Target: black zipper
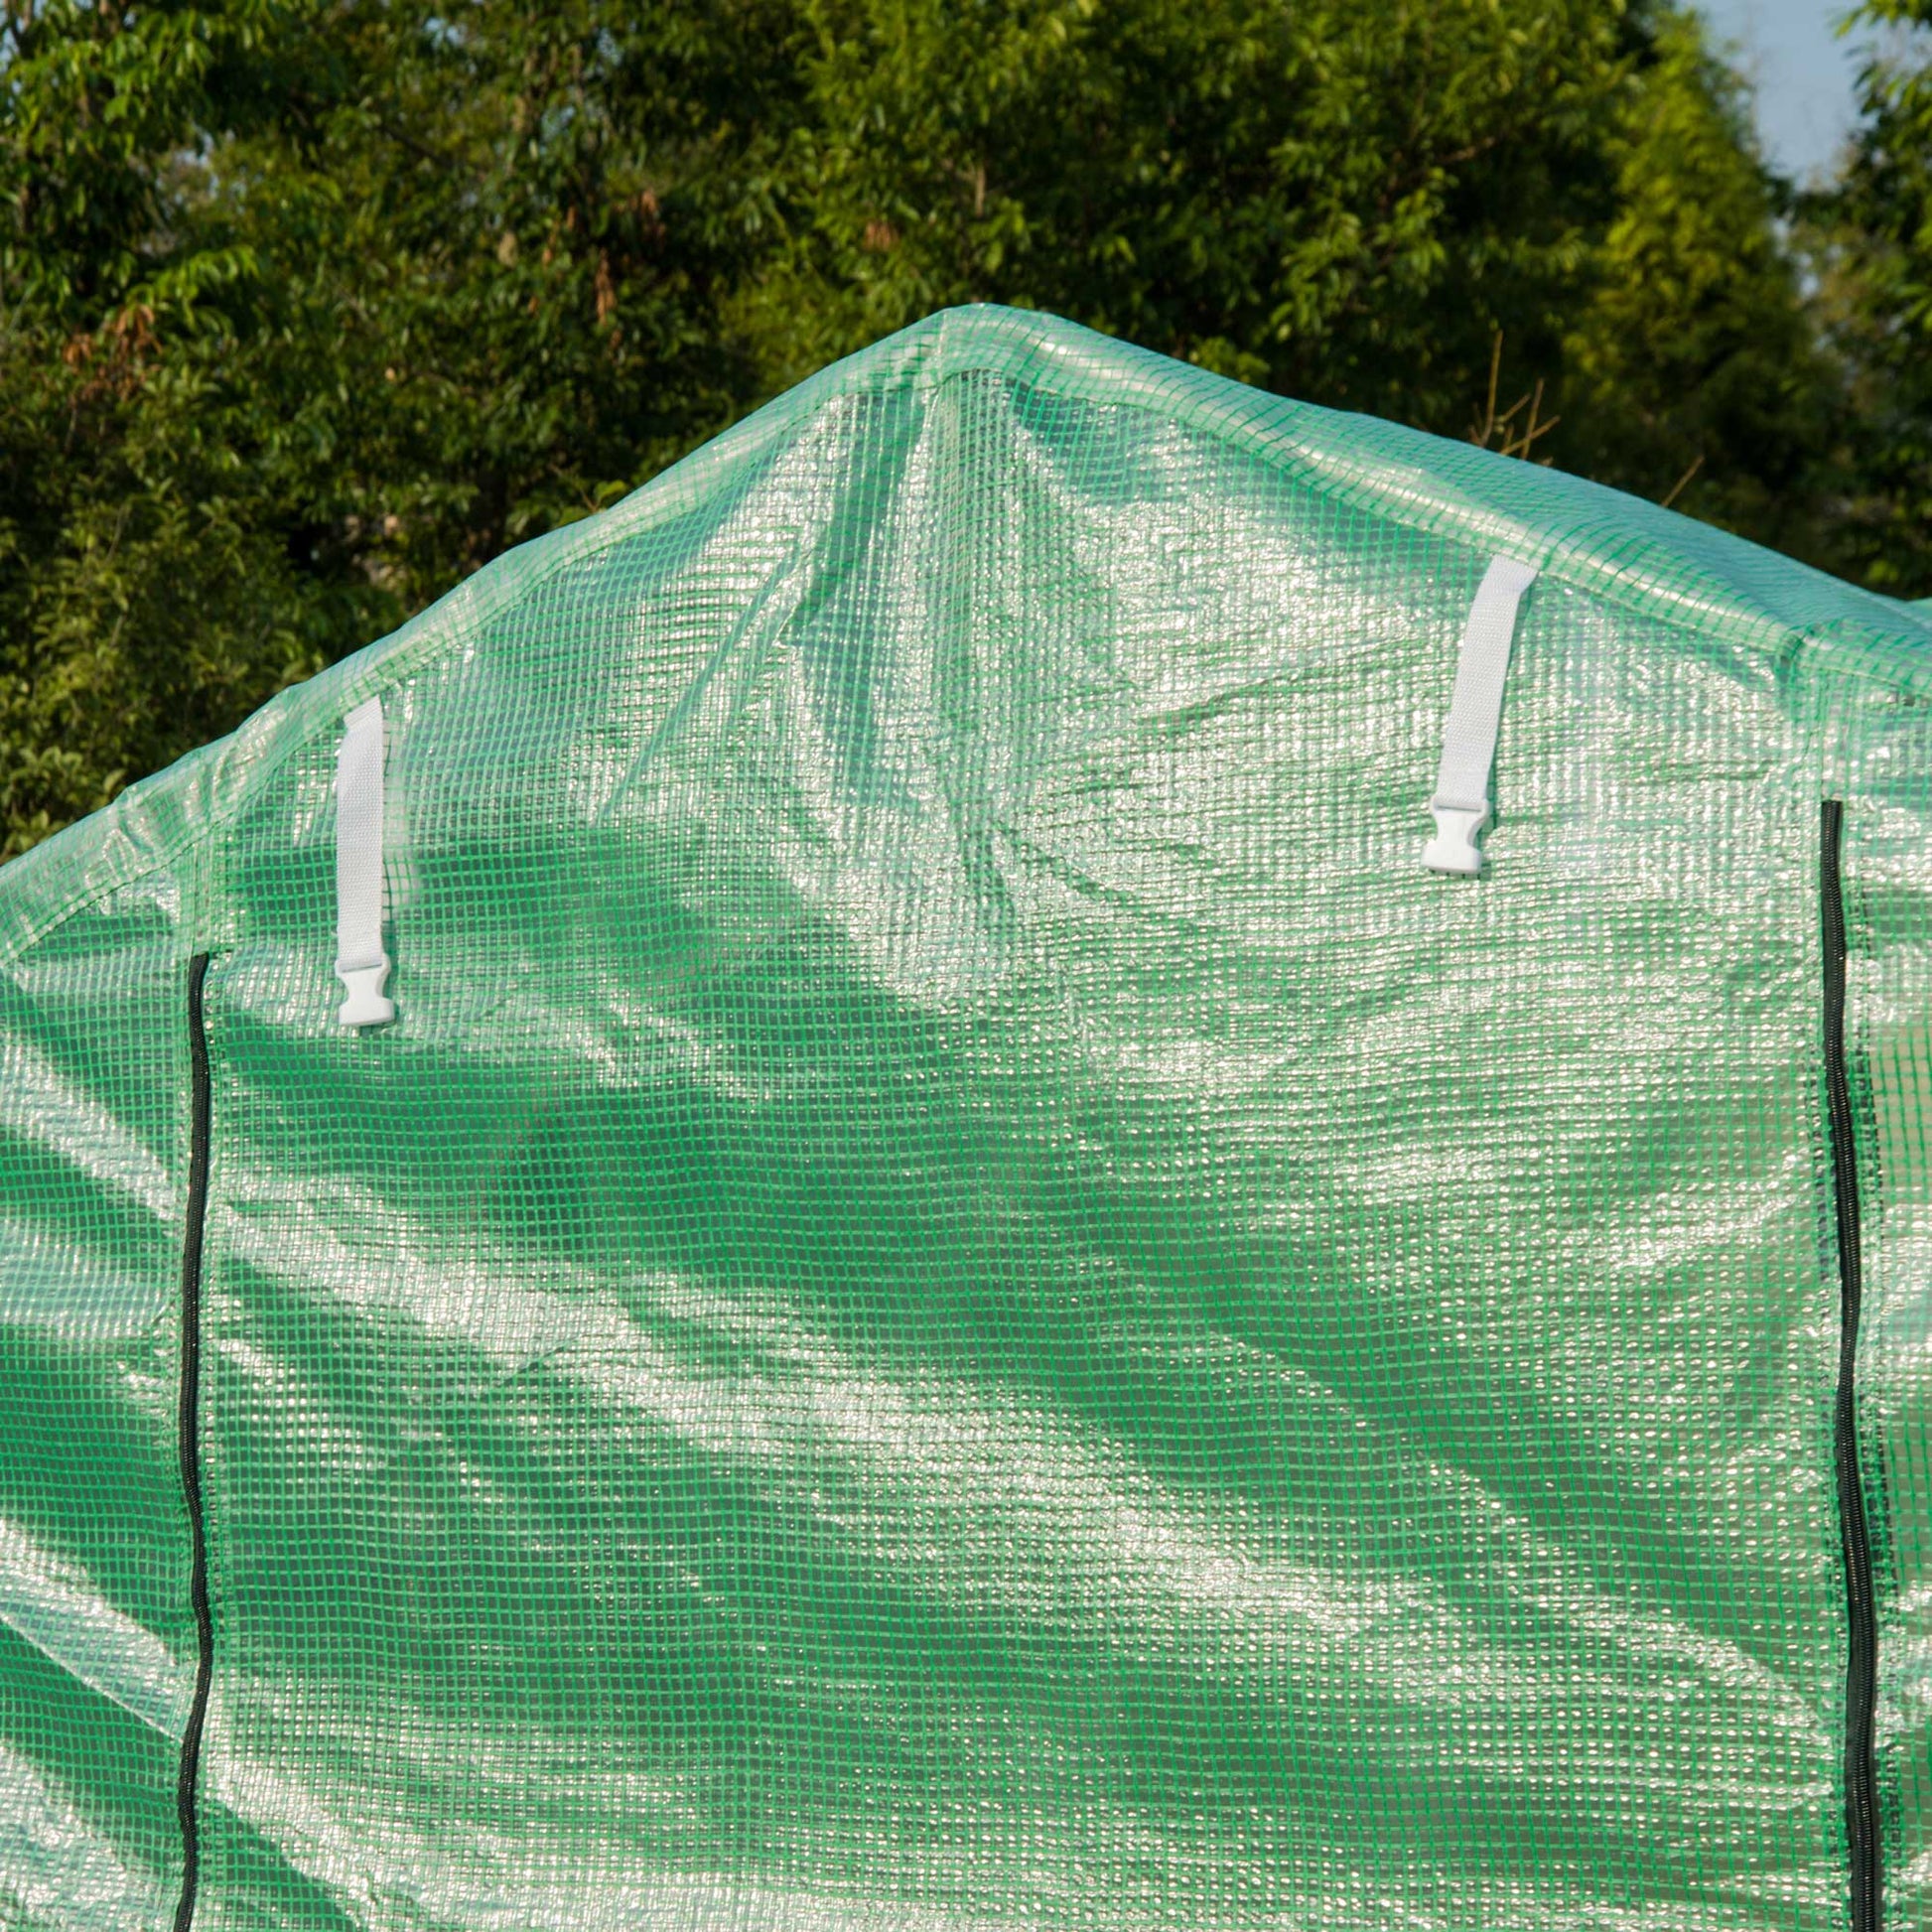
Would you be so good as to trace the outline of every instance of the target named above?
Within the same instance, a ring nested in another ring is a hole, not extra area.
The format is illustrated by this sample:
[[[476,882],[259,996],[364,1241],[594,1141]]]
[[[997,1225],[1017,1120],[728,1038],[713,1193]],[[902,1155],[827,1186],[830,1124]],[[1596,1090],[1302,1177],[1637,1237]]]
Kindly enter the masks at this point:
[[[1877,1636],[1871,1557],[1860,1458],[1856,1370],[1862,1295],[1862,1254],[1857,1163],[1845,1044],[1846,939],[1840,861],[1843,802],[1828,798],[1821,808],[1820,894],[1823,929],[1824,1049],[1840,1285],[1841,1330],[1835,1417],[1835,1461],[1849,1623],[1844,1763],[1853,1932],[1880,1932],[1882,1905],[1874,1740]]]
[[[180,1755],[177,1800],[183,1847],[182,1884],[174,1932],[190,1932],[196,1904],[200,1863],[198,1808],[199,1761],[211,1680],[212,1634],[199,1449],[200,1339],[204,1236],[209,1169],[210,1085],[204,1003],[208,954],[196,955],[190,965],[188,999],[192,1082],[191,1147],[183,1257],[179,1410],[179,1452],[181,1480],[190,1518],[191,1542],[190,1594],[197,1625],[198,1659],[194,1696]]]

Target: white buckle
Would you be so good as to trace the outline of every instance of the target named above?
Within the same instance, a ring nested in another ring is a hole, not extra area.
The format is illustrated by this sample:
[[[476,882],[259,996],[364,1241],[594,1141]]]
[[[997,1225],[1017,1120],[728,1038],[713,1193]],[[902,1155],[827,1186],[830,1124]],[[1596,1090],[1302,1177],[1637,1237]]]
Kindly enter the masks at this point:
[[[347,995],[339,1010],[339,1021],[343,1026],[355,1028],[385,1024],[394,1020],[395,1004],[382,992],[391,966],[387,958],[373,967],[337,970]]]
[[[1483,859],[1476,839],[1491,820],[1491,809],[1487,804],[1476,808],[1457,807],[1432,801],[1431,808],[1437,827],[1437,836],[1424,847],[1423,865],[1439,873],[1468,876],[1478,875]]]

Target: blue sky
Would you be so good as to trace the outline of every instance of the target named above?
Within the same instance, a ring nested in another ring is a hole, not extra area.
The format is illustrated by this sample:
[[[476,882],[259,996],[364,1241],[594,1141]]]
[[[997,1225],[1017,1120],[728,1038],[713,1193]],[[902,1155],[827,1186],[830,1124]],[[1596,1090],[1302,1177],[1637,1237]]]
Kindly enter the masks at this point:
[[[1758,127],[1769,158],[1785,172],[1804,177],[1829,167],[1854,123],[1854,88],[1859,56],[1857,43],[1835,37],[1834,26],[1850,9],[1849,0],[1699,0],[1719,45],[1726,45],[1733,62],[1756,83]]]

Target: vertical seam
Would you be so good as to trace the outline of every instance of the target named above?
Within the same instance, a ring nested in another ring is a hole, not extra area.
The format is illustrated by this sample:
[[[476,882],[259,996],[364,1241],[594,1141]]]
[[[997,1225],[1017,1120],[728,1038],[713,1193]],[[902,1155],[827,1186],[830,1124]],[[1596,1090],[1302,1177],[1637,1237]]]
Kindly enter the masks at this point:
[[[177,1786],[177,1804],[183,1847],[182,1885],[174,1932],[191,1932],[200,1872],[198,1794],[200,1755],[211,1681],[212,1633],[199,1449],[200,1340],[204,1239],[209,1167],[210,1084],[204,998],[209,955],[201,952],[191,961],[187,991],[192,1083],[190,1164],[182,1265],[179,1418],[180,1476],[190,1521],[191,1547],[190,1594],[197,1627],[197,1667],[193,1702],[182,1743]]]
[[[1860,1453],[1857,1390],[1857,1354],[1863,1287],[1858,1172],[1845,1043],[1847,953],[1840,856],[1843,830],[1843,801],[1827,798],[1821,805],[1820,892],[1822,925],[1824,1049],[1840,1290],[1840,1351],[1834,1422],[1834,1452],[1848,1615],[1844,1771],[1853,1932],[1880,1932],[1882,1903],[1874,1741],[1877,1634],[1871,1558]]]

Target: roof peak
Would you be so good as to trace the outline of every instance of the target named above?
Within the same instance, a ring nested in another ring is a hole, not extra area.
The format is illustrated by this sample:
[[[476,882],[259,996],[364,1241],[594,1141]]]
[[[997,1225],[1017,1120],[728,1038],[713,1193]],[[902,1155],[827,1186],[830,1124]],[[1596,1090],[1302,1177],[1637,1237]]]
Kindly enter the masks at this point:
[[[1146,411],[1184,432],[1212,438],[1325,497],[1404,528],[1522,558],[1545,576],[1665,623],[1721,635],[1780,662],[1805,643],[1827,650],[1845,670],[1932,693],[1932,614],[1872,595],[1680,514],[1574,476],[1384,421],[1291,400],[1173,359],[1042,312],[976,305],[941,310],[807,378],[645,483],[614,507],[506,552],[394,632],[272,700],[232,734],[126,791],[110,807],[8,865],[0,900],[0,955],[76,904],[156,868],[227,818],[294,749],[339,730],[345,711],[451,650],[468,647],[492,620],[560,574],[682,518],[714,523],[825,410],[852,396],[934,390],[979,374],[1095,408]]]

